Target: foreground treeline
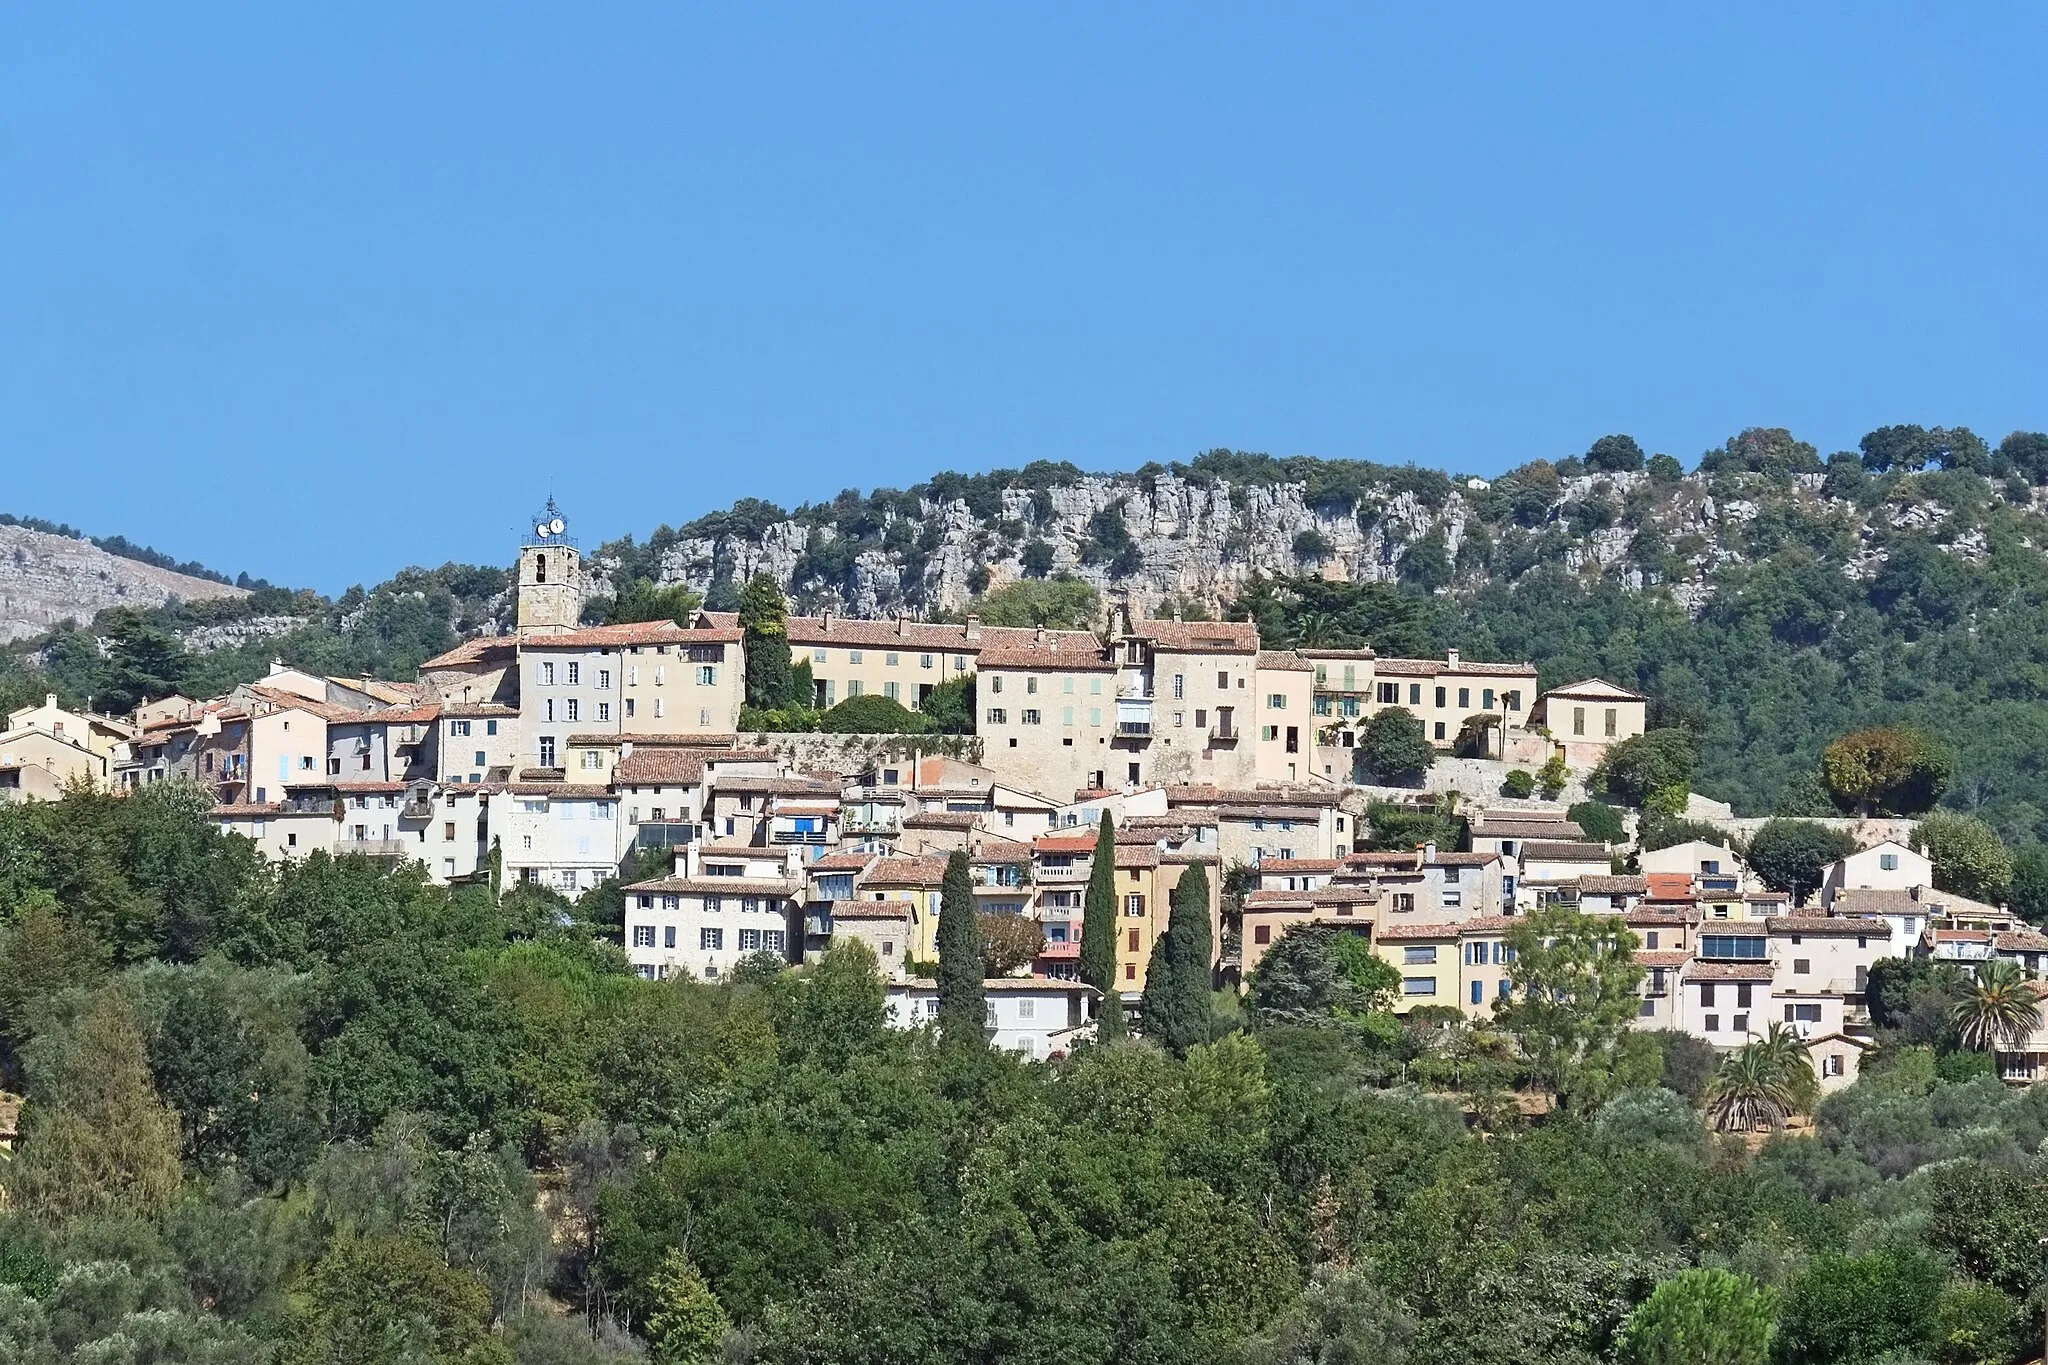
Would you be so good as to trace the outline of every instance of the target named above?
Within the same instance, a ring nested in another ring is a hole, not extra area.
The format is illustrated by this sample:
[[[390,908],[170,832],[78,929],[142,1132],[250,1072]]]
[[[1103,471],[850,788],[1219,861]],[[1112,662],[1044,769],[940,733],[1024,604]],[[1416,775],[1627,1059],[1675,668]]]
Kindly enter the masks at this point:
[[[888,1028],[871,958],[849,946],[802,973],[760,962],[717,986],[639,981],[601,936],[606,902],[440,889],[354,859],[271,871],[175,792],[0,809],[0,1027],[7,1088],[27,1095],[0,1220],[0,1361],[135,1362],[1138,1362],[2009,1361],[2022,1357],[2048,1210],[2048,1100],[1983,1079],[1946,1082],[1933,1052],[1900,1048],[1881,1074],[1821,1104],[1814,1139],[1713,1137],[1695,1109],[1704,1059],[1665,1040],[1664,1084],[1594,1088],[1541,1123],[1463,1096],[1516,1080],[1445,1053],[1436,1025],[1403,1025],[1327,991],[1217,1022],[1216,1039],[1177,1056],[1141,1040],[1091,1048],[1052,1068]]]

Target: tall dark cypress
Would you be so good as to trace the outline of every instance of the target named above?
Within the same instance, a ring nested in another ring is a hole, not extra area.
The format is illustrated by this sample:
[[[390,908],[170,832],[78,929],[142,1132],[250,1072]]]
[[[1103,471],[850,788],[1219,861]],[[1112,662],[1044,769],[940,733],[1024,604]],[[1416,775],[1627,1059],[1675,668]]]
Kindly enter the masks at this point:
[[[986,1013],[981,936],[973,899],[967,853],[955,850],[948,859],[942,883],[940,916],[936,931],[939,1019],[942,1037],[947,1043],[984,1042]]]
[[[1084,917],[1079,964],[1081,981],[1107,994],[1117,991],[1116,971],[1115,865],[1115,830],[1110,814],[1105,810],[1102,816],[1083,906]]]
[[[1154,1031],[1152,1035],[1180,1054],[1209,1040],[1214,947],[1209,907],[1210,884],[1203,864],[1191,865],[1176,884],[1172,897],[1163,963],[1168,981],[1164,994],[1168,1001],[1164,1032]]]

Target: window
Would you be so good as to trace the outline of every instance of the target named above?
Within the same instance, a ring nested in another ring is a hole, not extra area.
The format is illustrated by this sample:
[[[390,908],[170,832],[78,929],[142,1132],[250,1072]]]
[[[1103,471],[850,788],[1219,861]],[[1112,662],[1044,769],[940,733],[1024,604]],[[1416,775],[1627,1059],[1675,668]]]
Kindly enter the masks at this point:
[[[1898,866],[1898,859],[1895,853],[1880,853],[1879,858],[1880,869],[1886,871],[1896,871]]]
[[[1408,946],[1403,949],[1403,964],[1434,964],[1437,960],[1437,948],[1433,946]]]
[[[813,661],[816,663],[824,663],[828,662],[828,658],[829,650],[822,648],[815,648],[813,652]]]
[[[986,716],[988,723],[998,725],[1006,723],[1006,710],[1002,708],[989,708]]]
[[[1030,675],[1025,678],[1027,695],[1035,695],[1038,691],[1038,677],[1034,675]]]
[[[596,686],[600,690],[609,690],[612,685],[612,674],[609,668],[598,669]]]
[[[1253,940],[1256,945],[1267,945],[1271,943],[1271,926],[1266,924],[1255,925]]]
[[[444,821],[444,841],[453,841],[456,837],[456,823],[452,821]]]
[[[1822,1015],[1821,1005],[1817,1004],[1787,1004],[1784,1009],[1784,1020],[1789,1023],[1820,1023]]]
[[[1062,707],[1062,722],[1063,726],[1072,726],[1074,723],[1074,708],[1070,707]]]
[[[1482,709],[1488,711],[1493,709],[1495,702],[1495,692],[1489,688],[1482,691]]]
[[[677,930],[674,925],[664,926],[663,933],[663,941],[666,948],[674,949],[677,945]]]
[[[1474,980],[1470,984],[1469,993],[1470,1003],[1476,1006],[1483,1003],[1484,987],[1482,981]]]
[[[1196,709],[1194,723],[1196,728],[1207,728],[1207,711],[1204,709]]]
[[[1440,709],[1446,707],[1448,701],[1447,688],[1439,686],[1434,689],[1434,698],[1435,706]]]
[[[1089,712],[1089,726],[1098,728],[1101,724],[1101,712],[1099,708],[1090,707]]]
[[[1145,895],[1138,893],[1129,893],[1125,899],[1125,912],[1127,916],[1142,917],[1145,913]]]
[[[571,722],[580,721],[580,704],[578,698],[569,698],[566,702],[566,719]]]
[[[634,929],[634,946],[652,948],[655,944],[655,928],[650,925],[636,925]]]
[[[580,681],[580,663],[572,661],[566,664],[566,682],[570,685],[578,685]]]
[[[1262,726],[1262,739],[1269,742],[1277,741],[1280,727],[1273,725]]]
[[[1461,906],[1462,900],[1462,892],[1455,890],[1446,890],[1441,893],[1441,903],[1444,908],[1457,908]]]
[[[1766,957],[1766,943],[1763,938],[1756,936],[1724,935],[1704,935],[1701,940],[1700,956],[1704,958],[1727,958],[1753,960],[1760,960]]]
[[[1715,1006],[1716,1002],[1716,988],[1713,982],[1706,982],[1700,984],[1700,1003],[1703,1008]]]
[[[1462,686],[1458,691],[1458,708],[1462,711],[1468,710],[1470,706],[1470,689]]]
[[[1646,932],[1646,939],[1645,946],[1647,950],[1656,950],[1659,946],[1659,931],[1651,930]]]
[[[723,896],[715,893],[704,896],[704,910],[708,913],[722,913],[723,903]]]
[[[1572,733],[1576,736],[1583,736],[1585,732],[1585,707],[1574,707],[1572,711]]]
[[[786,931],[778,930],[761,930],[761,945],[763,950],[779,953],[786,953]]]
[[[555,678],[555,663],[543,661],[541,665],[541,681],[543,685],[553,685]]]
[[[1415,897],[1413,893],[1395,893],[1393,897],[1393,909],[1397,912],[1412,912],[1415,907]]]
[[[934,656],[928,652],[920,655],[920,668],[930,670],[934,665]]]
[[[665,699],[657,696],[654,700],[654,711],[653,713],[655,718],[663,718],[665,711]]]
[[[723,943],[723,929],[714,927],[700,928],[700,950],[721,950]]]
[[[1397,705],[1399,701],[1399,691],[1398,684],[1387,682],[1382,682],[1377,685],[1377,702],[1382,705]]]
[[[1617,732],[1617,711],[1613,708],[1606,708],[1604,714],[1604,736],[1610,738],[1616,737]]]
[[[758,951],[760,947],[760,930],[743,928],[738,931],[738,949],[742,952]]]
[[[1403,982],[1403,994],[1407,996],[1434,996],[1437,991],[1437,979],[1433,976],[1426,977],[1404,977]]]
[[[1795,959],[1793,965],[1794,974],[1799,975],[1810,974],[1810,959]]]
[[[1753,987],[1751,983],[1739,983],[1737,987],[1737,998],[1736,1003],[1739,1008],[1748,1009],[1752,1004],[1752,993]]]
[[[538,766],[545,768],[551,768],[555,766],[556,751],[556,744],[554,736],[541,736],[538,740],[537,750],[538,754]]]
[[[900,684],[895,681],[886,681],[884,685],[884,695],[888,700],[900,702]]]
[[[698,686],[716,686],[717,669],[715,665],[704,665],[698,667],[696,671]]]
[[[1719,1031],[1720,1023],[1718,1014],[1706,1014],[1703,1021],[1704,1031],[1710,1033]]]
[[[468,737],[471,732],[470,726],[471,722],[467,720],[456,720],[450,722],[449,732],[452,737]]]
[[[1749,1017],[1747,1014],[1735,1014],[1731,1020],[1731,1030],[1740,1033],[1748,1032]]]
[[[1268,701],[1268,709],[1284,710],[1286,706],[1286,699],[1285,694],[1269,694]]]
[[[1440,741],[1446,739],[1446,723],[1442,721],[1436,721],[1433,725],[1433,739]]]
[[[1124,976],[1126,980],[1135,980],[1136,967],[1136,963],[1126,963],[1124,967]]]
[[[1838,1054],[1830,1054],[1823,1057],[1821,1075],[1825,1078],[1841,1077],[1844,1073],[1844,1058]]]
[[[609,702],[598,702],[597,707],[597,719],[601,722],[609,722],[611,718],[611,708]]]
[[[1180,700],[1184,698],[1184,687],[1185,679],[1183,674],[1177,673],[1172,675],[1171,684],[1171,695],[1173,699]]]
[[[554,699],[550,698],[545,700],[543,704],[544,710],[544,720],[552,723],[555,719],[555,704]]]
[[[658,687],[665,685],[665,667],[661,666],[657,666],[653,671],[653,685]]]
[[[1020,720],[1021,724],[1034,726],[1041,724],[1041,712],[1036,709],[1028,708],[1021,711]]]

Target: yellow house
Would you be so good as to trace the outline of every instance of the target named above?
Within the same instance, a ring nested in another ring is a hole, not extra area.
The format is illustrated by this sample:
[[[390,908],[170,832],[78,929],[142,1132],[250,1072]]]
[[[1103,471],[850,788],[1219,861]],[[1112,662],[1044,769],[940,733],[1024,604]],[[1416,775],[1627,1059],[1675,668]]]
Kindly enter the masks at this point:
[[[936,929],[940,911],[943,879],[947,860],[941,857],[883,857],[867,869],[855,883],[855,900],[859,903],[893,902],[902,905],[907,912],[900,920],[891,915],[891,922],[900,924],[903,938],[902,960],[907,963],[929,963],[937,960]],[[835,910],[835,919],[854,919],[842,907]]]
[[[93,752],[112,760],[117,746],[134,738],[139,732],[138,727],[128,722],[99,714],[73,711],[58,705],[56,695],[52,693],[39,705],[20,708],[8,714],[5,732],[29,729],[39,730],[80,743]]]
[[[113,759],[107,754],[97,753],[76,740],[40,729],[26,728],[0,733],[0,802],[59,800],[66,786],[83,781],[103,790],[111,787]]]
[[[1403,1014],[1420,1005],[1453,1006],[1472,1019],[1491,1018],[1495,1001],[1507,994],[1513,955],[1505,940],[1515,921],[1511,916],[1481,916],[1457,923],[1390,924],[1382,927],[1374,943],[1379,956],[1400,974],[1401,984],[1394,1011]]]

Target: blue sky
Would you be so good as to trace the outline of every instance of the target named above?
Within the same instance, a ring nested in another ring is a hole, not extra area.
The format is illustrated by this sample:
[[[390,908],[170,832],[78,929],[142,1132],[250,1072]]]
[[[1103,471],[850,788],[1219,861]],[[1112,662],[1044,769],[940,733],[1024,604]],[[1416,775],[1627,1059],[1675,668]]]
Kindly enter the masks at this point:
[[[0,62],[0,508],[127,536],[222,568],[335,591],[414,562],[509,561],[515,529],[552,490],[589,541],[681,521],[750,494],[790,505],[840,490],[1049,458],[1120,469],[1218,446],[1495,471],[1621,430],[1686,460],[1747,424],[1785,425],[1828,452],[1889,421],[1969,424],[1988,436],[2044,425],[2048,11],[2039,7],[1717,6],[1244,6],[521,6],[17,6]]]

